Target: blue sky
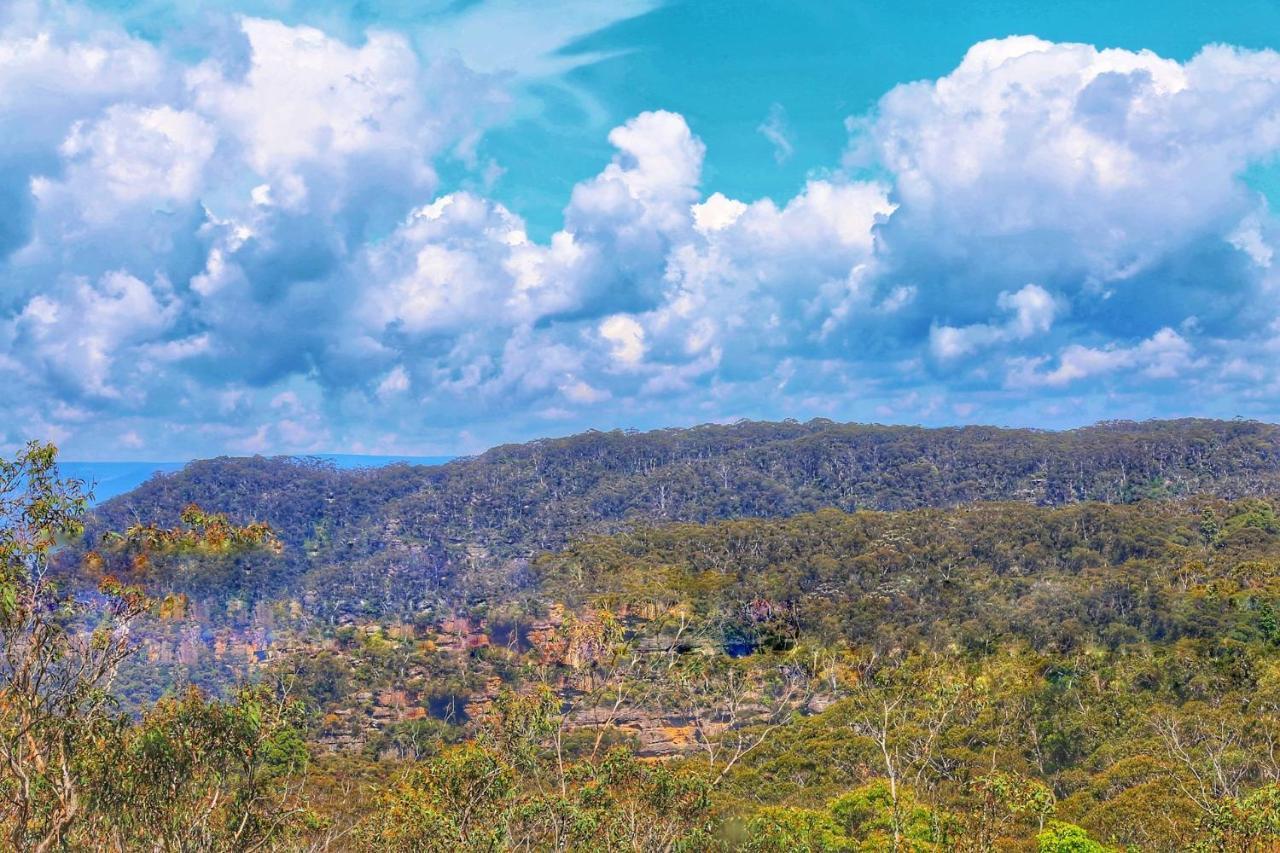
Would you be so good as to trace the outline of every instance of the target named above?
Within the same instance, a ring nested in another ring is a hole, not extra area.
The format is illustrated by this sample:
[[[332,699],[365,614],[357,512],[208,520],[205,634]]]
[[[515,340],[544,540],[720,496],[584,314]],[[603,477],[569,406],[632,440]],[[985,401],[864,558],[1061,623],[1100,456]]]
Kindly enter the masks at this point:
[[[495,443],[591,428],[667,426],[748,417],[1067,426],[1103,419],[1196,415],[1274,419],[1280,406],[1280,320],[1273,263],[1280,115],[1280,12],[1272,3],[863,3],[453,2],[16,2],[0,7],[0,386],[5,390],[0,446],[51,437],[76,459],[145,459],[256,452],[467,453]]]

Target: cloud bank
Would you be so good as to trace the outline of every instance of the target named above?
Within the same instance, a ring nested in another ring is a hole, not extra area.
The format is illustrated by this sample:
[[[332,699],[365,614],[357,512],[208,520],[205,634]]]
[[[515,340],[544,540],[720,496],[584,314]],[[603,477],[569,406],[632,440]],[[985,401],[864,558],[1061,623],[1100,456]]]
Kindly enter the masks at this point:
[[[607,134],[615,155],[596,175],[566,190],[563,227],[546,241],[531,240],[521,217],[494,197],[441,189],[441,162],[479,170],[474,145],[512,109],[508,76],[471,69],[458,55],[429,55],[402,34],[376,30],[349,42],[315,28],[241,17],[200,60],[184,59],[88,15],[23,6],[0,17],[0,385],[6,390],[0,444],[41,434],[89,456],[336,450],[380,452],[467,451],[477,444],[593,426],[645,426],[750,416],[1063,424],[1110,416],[1280,414],[1274,355],[1280,343],[1273,256],[1278,231],[1266,201],[1241,176],[1273,161],[1280,146],[1280,55],[1212,45],[1184,64],[1136,52],[1018,37],[975,44],[948,76],[893,88],[870,115],[850,118],[848,152],[785,200],[729,198],[702,183],[704,145],[678,113],[643,112]],[[781,106],[760,128],[781,160],[790,154]]]

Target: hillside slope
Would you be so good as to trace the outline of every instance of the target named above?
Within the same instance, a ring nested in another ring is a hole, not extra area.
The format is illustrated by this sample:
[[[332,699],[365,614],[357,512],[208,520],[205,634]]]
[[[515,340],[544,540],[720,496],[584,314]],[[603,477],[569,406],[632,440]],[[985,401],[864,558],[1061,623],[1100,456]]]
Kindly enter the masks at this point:
[[[285,554],[220,574],[168,578],[179,588],[196,596],[240,599],[310,594],[318,613],[414,612],[440,600],[483,597],[493,587],[508,589],[528,581],[522,560],[590,533],[613,532],[634,523],[790,516],[823,508],[888,510],[954,506],[975,501],[1016,501],[1051,507],[1091,500],[1113,503],[1201,494],[1232,498],[1280,493],[1280,427],[1255,422],[1194,420],[1109,423],[1063,432],[976,427],[933,429],[815,422],[745,422],[639,433],[597,432],[506,446],[438,467],[401,465],[346,472],[319,462],[259,458],[222,458],[192,463],[178,473],[160,476],[98,508],[91,529],[118,528],[139,520],[168,524],[188,501],[229,513],[235,521],[263,520],[277,528],[286,544]]]

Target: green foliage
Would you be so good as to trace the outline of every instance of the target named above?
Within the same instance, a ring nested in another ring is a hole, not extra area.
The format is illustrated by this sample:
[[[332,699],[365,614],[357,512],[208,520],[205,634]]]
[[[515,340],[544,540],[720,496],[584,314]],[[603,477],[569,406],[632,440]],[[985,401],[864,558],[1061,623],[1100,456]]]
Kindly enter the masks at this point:
[[[1037,850],[1041,853],[1107,853],[1108,848],[1090,838],[1085,830],[1073,824],[1054,820],[1047,828],[1036,836]]]
[[[63,592],[48,578],[48,561],[56,546],[79,532],[85,501],[80,482],[63,482],[57,475],[55,447],[32,442],[12,461],[0,460],[0,769],[0,827],[13,849],[47,850],[65,844],[80,814],[84,766],[95,759],[103,730],[112,727],[112,700],[107,688],[112,674],[129,649],[122,636],[146,606],[145,597],[108,576],[98,586],[103,602],[91,620],[87,607]]]
[[[293,696],[308,702],[313,708],[320,708],[346,697],[350,693],[351,675],[350,667],[344,659],[334,653],[325,651],[317,654],[302,656],[291,662],[290,677],[290,691]]]
[[[882,779],[876,779],[830,802],[826,809],[839,823],[848,837],[856,841],[858,850],[873,850],[897,847],[902,850],[921,851],[938,849],[949,834],[951,819],[919,803],[914,792],[909,789],[895,790],[890,783]]]
[[[779,520],[749,520],[644,528],[616,536],[589,538],[538,562],[545,593],[575,605],[665,611],[681,608],[728,647],[730,638],[755,637],[784,615],[792,638],[830,644],[842,641],[888,647],[916,643],[981,650],[996,640],[1016,638],[1037,648],[1064,651],[1096,645],[1110,648],[1231,634],[1272,636],[1262,616],[1280,600],[1276,566],[1280,564],[1280,537],[1248,526],[1247,542],[1236,533],[1205,562],[1205,551],[1194,543],[1201,506],[1194,504],[1085,505],[1051,509],[1014,504],[980,505],[956,511],[924,510],[896,513],[826,511]],[[1254,500],[1245,508],[1219,501],[1213,504],[1233,517],[1259,517],[1265,504]],[[684,583],[714,572],[720,580],[711,586]]]
[[[1195,849],[1207,851],[1244,850],[1271,850],[1280,844],[1280,785],[1273,783],[1262,787],[1239,799],[1228,799],[1215,803],[1211,813],[1203,820],[1201,828],[1203,835],[1195,844]]]
[[[703,777],[675,769],[641,763],[625,750],[612,750],[599,761],[566,762],[553,743],[563,721],[558,713],[558,701],[545,688],[526,695],[504,692],[494,702],[478,738],[469,743],[448,747],[427,761],[414,765],[379,796],[375,810],[355,831],[361,849],[393,851],[528,849],[607,851],[622,849],[659,850],[714,850],[708,785]]]
[[[762,853],[783,853],[787,851],[808,851],[812,853],[834,853],[838,851],[929,851],[945,849],[947,833],[955,829],[953,819],[919,803],[914,793],[907,789],[897,789],[884,779],[876,779],[831,801],[821,808],[765,807],[756,811],[745,824],[745,849]]]
[[[278,805],[287,795],[287,780],[305,765],[307,753],[288,703],[274,701],[262,691],[242,691],[232,703],[209,702],[196,693],[158,704],[137,721],[117,713],[109,687],[121,663],[134,652],[129,629],[152,605],[142,591],[105,572],[99,556],[90,553],[84,572],[97,576],[97,595],[89,600],[64,593],[50,578],[49,561],[54,549],[79,531],[84,499],[80,484],[59,479],[52,445],[31,444],[12,461],[0,461],[0,825],[12,849],[45,850],[96,847],[168,849],[247,849],[267,843],[288,822],[291,811]],[[243,530],[203,515],[188,513],[183,521],[201,531],[191,537],[125,536],[136,562],[166,550],[206,542],[217,549],[254,546],[270,537],[265,525]]]
[[[754,853],[830,853],[856,849],[841,826],[829,812],[791,807],[764,807],[752,816],[746,826],[749,841],[743,847]]]
[[[1217,539],[1224,539],[1249,528],[1269,534],[1280,532],[1280,523],[1271,504],[1258,499],[1246,499],[1233,505],[1232,510],[1218,534]]]
[[[298,777],[309,761],[297,705],[276,698],[264,688],[244,688],[229,702],[210,701],[193,689],[181,697],[161,700],[135,724],[124,725],[115,733],[110,750],[102,752],[89,780],[88,834],[112,839],[125,849],[158,844],[163,849],[241,849],[265,843],[282,834],[296,811],[288,801],[290,781]]]

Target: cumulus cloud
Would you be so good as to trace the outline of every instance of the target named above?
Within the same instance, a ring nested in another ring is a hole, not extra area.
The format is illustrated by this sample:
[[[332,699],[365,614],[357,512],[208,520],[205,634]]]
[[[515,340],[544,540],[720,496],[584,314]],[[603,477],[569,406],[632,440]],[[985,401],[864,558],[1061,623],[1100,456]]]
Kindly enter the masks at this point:
[[[197,114],[164,106],[145,108],[129,105],[111,105],[102,118],[89,124],[77,122],[60,148],[69,172],[67,183],[76,186],[89,203],[88,216],[97,219],[112,215],[120,205],[142,200],[154,204],[190,202],[203,184],[205,169],[216,147],[215,129]]]
[[[1229,269],[1230,235],[1259,208],[1258,198],[1237,178],[1250,164],[1270,156],[1280,142],[1280,55],[1211,45],[1184,65],[1152,54],[1016,37],[974,45],[954,72],[938,80],[900,86],[883,99],[868,132],[880,162],[893,173],[898,212],[880,235],[900,276],[930,280],[934,303],[963,305],[976,293],[994,293],[1031,280],[1069,296],[1113,333],[1135,334],[1138,314],[1176,324],[1187,313],[1184,301],[1198,301],[1224,284],[1204,276],[1173,295],[1158,281],[1171,271],[1208,263],[1234,278],[1233,287],[1244,297],[1258,281],[1247,268]]]
[[[612,356],[619,364],[634,365],[643,358],[645,351],[645,337],[644,328],[634,319],[625,315],[616,315],[605,320],[599,326],[600,335],[609,342]]]
[[[6,131],[0,137],[0,261],[31,240],[35,205],[31,190],[32,179],[61,170],[58,149],[75,121],[93,115],[110,104],[164,92],[172,84],[166,79],[164,59],[156,49],[113,28],[102,29],[66,7],[46,14],[33,3],[16,2],[0,10],[0,111]]]
[[[1049,361],[1047,357],[1013,359],[1008,379],[1011,384],[1020,386],[1035,385],[1062,386],[1081,380],[1122,370],[1138,368],[1143,376],[1154,379],[1167,379],[1176,377],[1193,365],[1192,348],[1187,340],[1171,328],[1162,328],[1151,337],[1132,347],[1124,347],[1111,344],[1097,349],[1072,343],[1059,354],[1057,366],[1047,371],[1038,371],[1039,367]]]
[[[549,286],[543,270],[563,253],[571,260],[573,252],[546,251],[528,242],[521,220],[501,205],[467,193],[449,194],[413,212],[388,239],[370,248],[365,257],[364,273],[373,284],[369,306],[371,323],[384,330],[391,327],[411,338],[435,335],[451,335],[485,326],[507,327],[535,319],[550,306],[562,305],[545,292]]]
[[[693,205],[691,209],[695,229],[705,235],[731,226],[747,210],[748,205],[741,201],[729,198],[716,191],[704,202]]]
[[[3,444],[36,430],[129,449],[162,439],[203,452],[402,447],[448,435],[524,437],[554,418],[566,428],[762,416],[888,417],[939,422],[958,418],[1035,422],[1055,395],[1143,398],[1149,414],[1166,411],[1162,388],[1212,387],[1213,399],[1273,412],[1272,378],[1252,370],[1275,350],[1274,216],[1239,176],[1280,149],[1280,56],[1211,46],[1184,64],[1153,55],[1017,37],[975,45],[950,75],[896,88],[862,121],[844,167],[817,172],[789,198],[736,199],[703,184],[704,145],[682,115],[660,110],[639,114],[607,133],[614,156],[566,193],[563,226],[547,240],[533,239],[515,207],[470,190],[440,188],[439,163],[448,157],[480,173],[474,141],[507,113],[507,78],[480,72],[391,31],[343,39],[319,29],[244,17],[200,60],[183,60],[96,19],[29,6],[0,20],[0,202],[0,378],[11,401]],[[793,154],[780,107],[760,127],[783,160]],[[875,180],[849,177],[869,165]]]
[[[1034,335],[1049,332],[1057,309],[1053,299],[1045,289],[1034,284],[1029,284],[1015,292],[1002,292],[997,299],[997,306],[1011,315],[1003,324],[974,324],[962,327],[946,326],[934,326],[930,332],[930,346],[934,355],[941,360],[955,359],[1002,342],[1024,340]]]
[[[11,322],[9,331],[11,351],[24,352],[26,363],[44,373],[44,377],[53,384],[55,393],[112,399],[136,393],[130,383],[116,381],[114,368],[120,363],[127,376],[146,372],[146,357],[140,364],[138,346],[171,329],[180,307],[163,281],[157,286],[148,285],[126,272],[110,272],[94,283],[79,281],[66,299],[59,302],[42,295],[34,296]]]

